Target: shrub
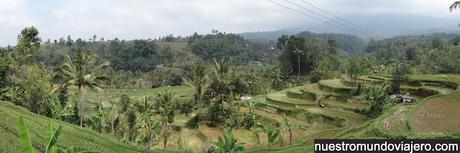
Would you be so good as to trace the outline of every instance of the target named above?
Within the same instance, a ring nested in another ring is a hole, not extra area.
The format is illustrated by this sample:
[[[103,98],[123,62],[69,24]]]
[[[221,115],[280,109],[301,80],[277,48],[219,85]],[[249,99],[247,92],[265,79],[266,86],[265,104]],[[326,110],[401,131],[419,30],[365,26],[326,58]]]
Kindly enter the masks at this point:
[[[185,125],[187,126],[185,127],[192,128],[198,128],[201,121],[201,114],[198,114],[196,115],[187,121]]]
[[[14,86],[10,87],[7,87],[0,89],[0,99],[6,101],[7,101],[19,106],[26,106],[25,101],[25,90],[22,88],[18,86]]]

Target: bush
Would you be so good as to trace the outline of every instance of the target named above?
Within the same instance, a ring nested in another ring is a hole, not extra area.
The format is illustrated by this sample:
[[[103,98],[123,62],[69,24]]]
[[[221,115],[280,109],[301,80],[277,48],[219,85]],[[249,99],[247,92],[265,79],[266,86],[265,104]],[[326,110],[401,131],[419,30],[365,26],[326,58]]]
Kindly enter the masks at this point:
[[[51,110],[51,106],[48,101],[50,94],[51,90],[50,73],[41,65],[33,65],[25,67],[25,80],[21,84],[22,88],[25,89],[25,98],[27,102],[27,108],[32,112],[44,115],[51,117],[52,113]]]
[[[26,106],[25,99],[25,90],[22,88],[18,86],[13,86],[11,87],[7,87],[0,89],[0,100],[2,100],[10,102],[16,105],[25,107]]]
[[[201,121],[201,114],[198,114],[196,115],[190,119],[186,122],[185,126],[189,128],[198,128]]]
[[[184,75],[182,70],[177,68],[161,68],[154,70],[150,75],[153,83],[152,86],[154,88],[162,86],[166,86],[168,85],[173,86],[180,85],[182,82],[182,78]]]
[[[179,105],[176,105],[180,108],[178,108],[181,112],[182,113],[186,115],[186,116],[190,116],[189,115],[193,110],[193,102],[191,101],[186,101],[184,100],[180,102]]]

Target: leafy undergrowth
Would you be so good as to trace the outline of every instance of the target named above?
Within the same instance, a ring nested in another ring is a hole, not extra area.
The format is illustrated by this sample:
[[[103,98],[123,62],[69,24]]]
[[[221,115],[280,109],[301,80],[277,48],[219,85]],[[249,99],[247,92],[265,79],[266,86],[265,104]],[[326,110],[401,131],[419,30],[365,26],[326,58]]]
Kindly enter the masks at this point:
[[[103,152],[119,152],[123,153],[136,152],[166,152],[164,151],[151,151],[138,146],[123,143],[110,136],[99,134],[89,129],[83,128],[63,122],[47,118],[30,112],[23,108],[15,106],[7,102],[0,101],[0,152],[17,152],[20,148],[18,133],[18,129],[16,123],[18,117],[23,116],[27,124],[34,148],[39,151],[43,152],[45,148],[44,144],[46,137],[46,131],[49,121],[55,127],[62,125],[63,129],[57,146],[64,148],[77,145],[89,150]]]
[[[108,97],[103,94],[92,90],[88,90],[86,94],[85,99],[88,105],[88,109],[85,109],[87,114],[93,114],[97,111],[95,109],[99,102],[102,102],[102,105],[107,108],[112,107],[108,100],[109,97],[114,102],[116,108],[119,100],[122,95],[126,95],[130,97],[133,101],[140,101],[147,96],[155,97],[159,93],[165,90],[170,90],[174,91],[177,95],[177,100],[187,100],[193,98],[193,89],[187,86],[164,86],[166,87],[152,88],[144,88],[124,89],[120,89],[110,88],[105,90],[108,96]],[[71,88],[70,90],[72,94],[74,99],[77,99],[78,97],[77,89]],[[153,103],[153,99],[149,101]]]

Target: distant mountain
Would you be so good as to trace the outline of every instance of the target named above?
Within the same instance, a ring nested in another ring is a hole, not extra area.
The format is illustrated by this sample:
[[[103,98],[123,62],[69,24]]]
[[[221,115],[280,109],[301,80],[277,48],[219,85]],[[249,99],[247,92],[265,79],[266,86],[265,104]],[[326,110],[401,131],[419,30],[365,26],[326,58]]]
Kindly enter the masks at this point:
[[[329,32],[348,33],[360,36],[366,38],[386,38],[396,36],[407,35],[411,35],[428,34],[445,32],[458,31],[460,30],[458,27],[460,20],[454,17],[447,17],[439,18],[427,16],[415,15],[389,14],[371,14],[369,15],[351,15],[343,17],[351,22],[364,28],[377,34],[377,35],[371,36],[367,34],[361,33],[350,33],[349,31],[341,30],[337,30],[336,28],[332,27],[326,23],[322,23],[309,27],[309,31],[318,32]]]
[[[281,30],[279,31],[254,32],[241,33],[240,35],[246,39],[250,40],[251,41],[277,41],[277,39],[283,35],[296,35],[301,36],[307,38],[317,38],[326,41],[330,39],[336,40],[340,49],[342,50],[342,52],[346,54],[351,53],[364,51],[367,45],[366,41],[360,37],[348,34],[328,33],[313,33],[308,31],[288,30]]]
[[[272,31],[254,32],[249,32],[241,33],[237,34],[248,40],[253,41],[272,41],[276,40],[283,35],[291,35],[296,34],[300,32],[299,30],[289,29],[291,30],[282,30]]]

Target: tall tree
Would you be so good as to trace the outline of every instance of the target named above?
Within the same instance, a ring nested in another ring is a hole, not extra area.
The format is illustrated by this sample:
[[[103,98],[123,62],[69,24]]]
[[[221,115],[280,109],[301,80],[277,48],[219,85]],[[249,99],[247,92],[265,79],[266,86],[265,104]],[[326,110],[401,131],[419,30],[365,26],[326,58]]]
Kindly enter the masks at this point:
[[[361,58],[357,56],[353,56],[349,58],[346,64],[346,71],[350,79],[353,83],[353,84],[357,84],[359,82],[357,82],[358,80],[365,72],[366,71]]]
[[[209,86],[210,84],[209,78],[208,78],[206,69],[205,65],[201,62],[196,62],[195,66],[190,77],[186,77],[183,79],[185,84],[194,88],[195,92],[194,96],[194,100],[195,104],[202,105],[203,105],[202,101],[203,99],[203,95]]]
[[[328,48],[327,48],[329,53],[331,54],[335,54],[334,55],[338,53],[338,46],[337,41],[333,39],[329,39],[328,42]]]
[[[109,66],[110,64],[109,62],[105,62],[101,64],[97,64],[95,56],[87,55],[83,53],[81,48],[77,48],[77,56],[74,58],[72,58],[68,55],[66,55],[66,62],[56,70],[56,74],[64,80],[65,80],[61,87],[75,86],[79,88],[79,114],[80,126],[83,126],[84,114],[83,116],[84,106],[84,99],[86,88],[95,89],[93,90],[103,91],[100,84],[101,81],[108,79],[104,74],[100,74],[102,71],[101,70]]]
[[[0,48],[0,86],[4,86],[8,84],[9,83],[8,78],[11,74],[14,69],[16,62],[11,54],[3,50],[5,49]]]
[[[393,78],[390,85],[390,89],[389,89],[391,94],[399,94],[400,92],[400,87],[401,83],[408,80],[408,76],[407,75],[408,71],[407,68],[406,45],[405,43],[401,43],[394,48],[399,51],[397,55],[397,58],[395,68],[393,72]]]
[[[212,82],[210,86],[210,90],[208,90],[206,94],[207,98],[211,101],[211,105],[209,108],[209,113],[211,120],[212,126],[216,126],[219,123],[223,121],[231,114],[230,109],[226,109],[224,105],[226,104],[230,106],[233,99],[234,94],[233,90],[234,88],[233,84],[232,71],[229,60],[222,60],[218,61],[214,60],[214,65],[212,71]]]
[[[301,70],[301,59],[300,61],[302,54],[303,56],[304,52],[296,48],[297,49],[292,52],[297,56],[297,63],[298,71],[297,69],[298,73],[298,76],[300,76]]]
[[[170,90],[166,90],[161,93],[157,95],[159,96],[155,99],[156,103],[156,108],[162,116],[168,117],[167,118],[168,123],[172,123],[174,120],[174,109],[176,105],[175,98],[175,92],[174,92]]]
[[[16,48],[16,49],[19,54],[20,59],[18,60],[21,62],[29,63],[33,62],[32,63],[36,62],[38,53],[37,53],[40,46],[41,40],[42,39],[38,36],[39,32],[35,27],[31,26],[32,27],[27,27],[23,29],[18,37],[18,42]]]

